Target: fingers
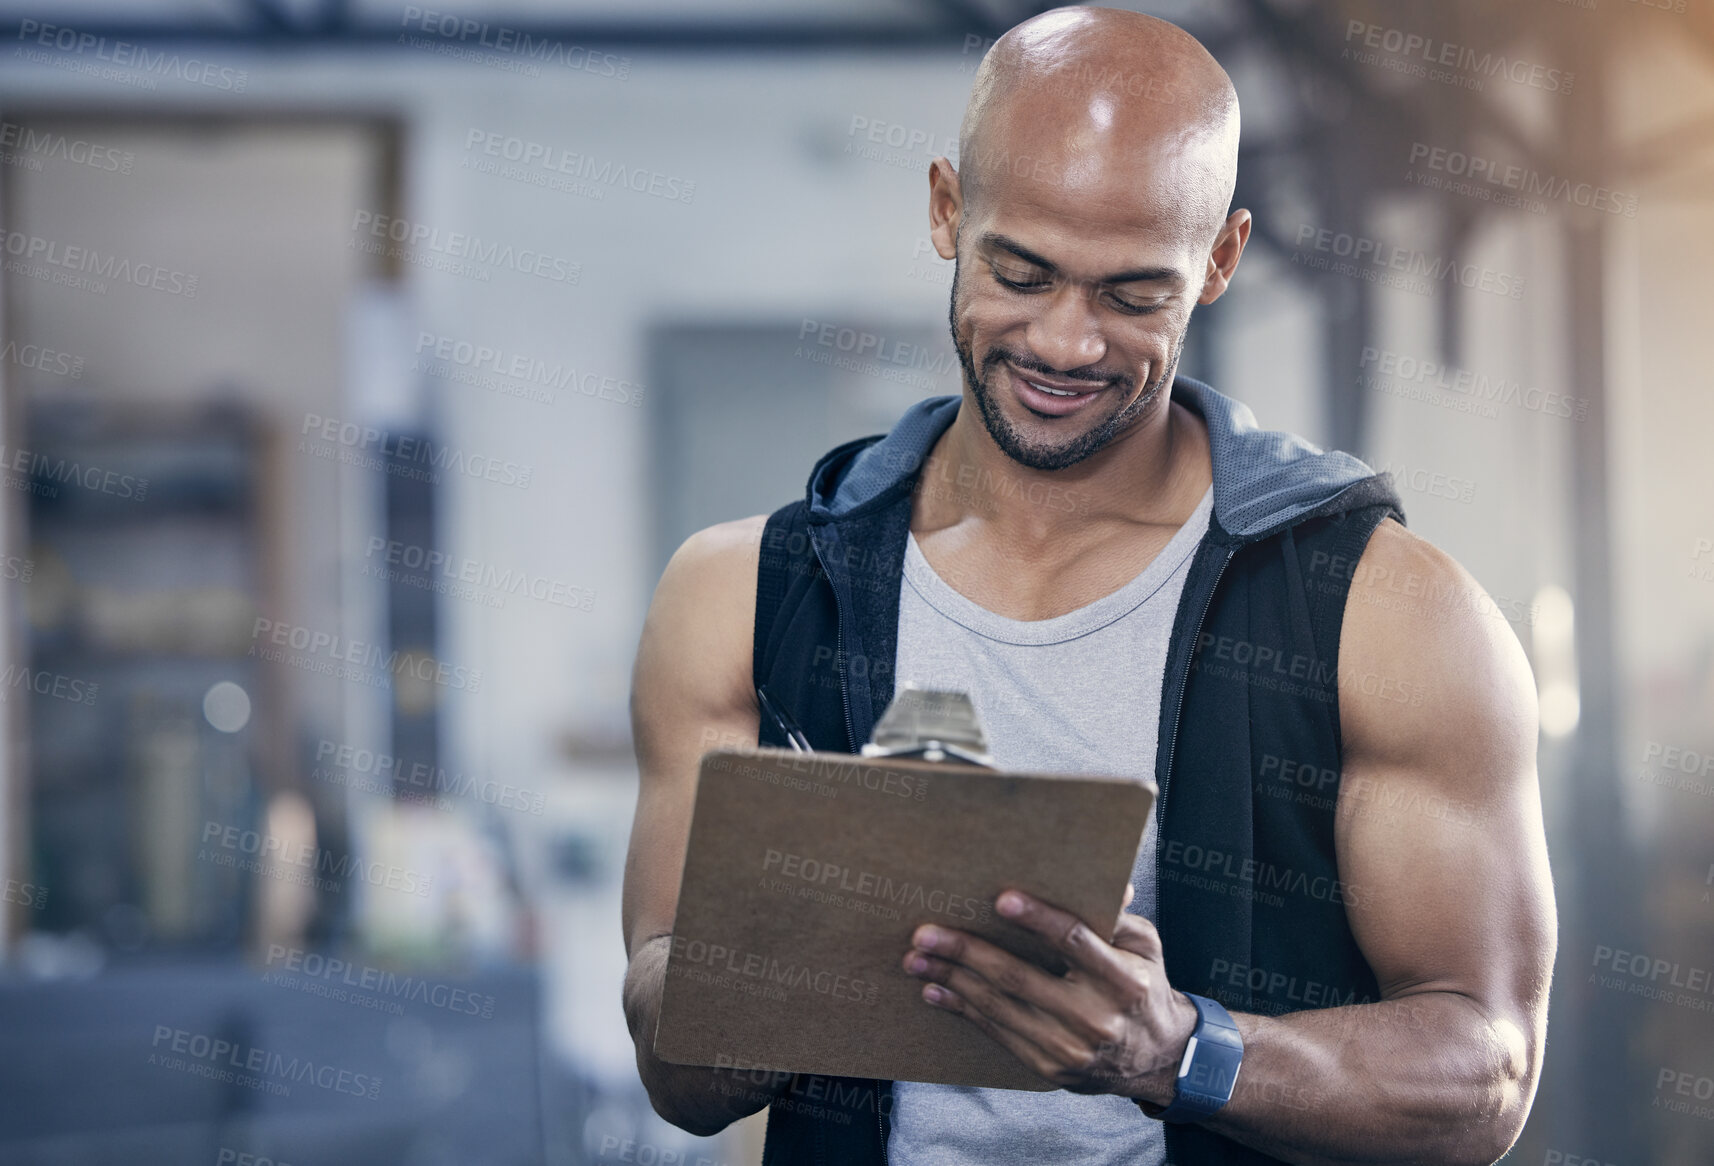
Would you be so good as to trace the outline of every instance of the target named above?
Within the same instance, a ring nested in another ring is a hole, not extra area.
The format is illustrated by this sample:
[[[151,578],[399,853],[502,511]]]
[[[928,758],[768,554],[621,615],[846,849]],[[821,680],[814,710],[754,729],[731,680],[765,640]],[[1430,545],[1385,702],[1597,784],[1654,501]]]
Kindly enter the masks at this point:
[[[998,1022],[950,989],[937,984],[926,984],[923,990],[924,999],[933,1005],[962,1016],[974,1024],[993,1040],[1009,1051],[1028,1068],[1048,1081],[1058,1084],[1065,1071],[1037,1045],[1012,1028]]]
[[[1061,1086],[1081,1082],[1089,1069],[1097,1062],[1091,1043],[1079,1037],[1060,1020],[1024,1000],[1003,991],[971,968],[914,950],[905,957],[906,970],[931,981],[923,986],[923,998],[932,1005],[965,1017],[1044,1079]]]
[[[1119,957],[1114,945],[1104,940],[1078,917],[1014,889],[1008,889],[998,896],[995,907],[1003,917],[1038,934],[1063,954],[1071,965],[1114,986],[1126,986],[1134,980],[1135,970]]]
[[[972,970],[1001,992],[1057,1014],[1062,1013],[1072,1002],[1072,987],[1063,978],[1055,976],[983,939],[959,930],[923,925],[912,934],[913,949],[906,954],[905,969],[913,974],[923,975],[912,967],[912,956],[931,961],[929,967],[961,965]]]
[[[1112,946],[1155,962],[1164,961],[1163,948],[1158,931],[1150,921],[1140,916],[1126,913],[1121,915],[1112,942]]]
[[[1008,998],[1029,1009],[1032,1014],[1093,1044],[1109,1039],[1110,1034],[1096,1018],[1107,1008],[1098,991],[1083,977],[1070,978],[1051,975],[1033,964],[967,932],[924,925],[912,935],[916,946],[905,955],[905,971],[945,985],[969,999],[986,1015],[1002,1022],[1014,1014],[1001,1006]],[[1043,1047],[1054,1052],[1052,1043],[1043,1043]]]

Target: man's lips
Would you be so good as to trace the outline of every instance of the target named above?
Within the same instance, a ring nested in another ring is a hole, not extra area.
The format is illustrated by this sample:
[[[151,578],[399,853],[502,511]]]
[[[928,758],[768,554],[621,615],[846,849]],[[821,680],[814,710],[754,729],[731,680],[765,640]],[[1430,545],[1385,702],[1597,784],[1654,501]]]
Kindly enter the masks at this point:
[[[1019,370],[1008,363],[1006,367],[1012,380],[1014,391],[1022,404],[1033,412],[1049,416],[1067,416],[1080,410],[1091,402],[1108,386],[1084,381],[1070,381]]]

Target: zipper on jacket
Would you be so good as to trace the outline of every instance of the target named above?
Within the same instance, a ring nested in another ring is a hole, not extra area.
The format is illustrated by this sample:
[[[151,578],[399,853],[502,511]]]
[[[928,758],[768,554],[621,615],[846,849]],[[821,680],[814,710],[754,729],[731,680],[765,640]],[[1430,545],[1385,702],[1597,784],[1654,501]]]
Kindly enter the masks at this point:
[[[836,667],[840,668],[839,682],[844,722],[847,733],[848,750],[853,753],[858,752],[851,712],[849,695],[845,672],[849,665],[844,656],[844,626],[846,618],[845,604],[840,603],[840,588],[833,584],[832,574],[828,569],[819,541],[812,534],[810,540],[815,552],[818,564],[827,578],[834,594],[836,610],[836,646],[835,659]]]
[[[880,1086],[877,1081],[875,1092],[877,1115],[877,1122],[880,1140],[881,1158],[882,1166],[887,1166],[888,1160],[887,1133],[884,1115],[882,1111]]]
[[[1229,547],[1209,589],[1199,617],[1192,630],[1190,653],[1178,695],[1166,764],[1162,770],[1158,793],[1157,817],[1159,824],[1157,831],[1156,874],[1157,917],[1161,916],[1160,904],[1164,902],[1163,890],[1164,848],[1160,843],[1160,835],[1164,831],[1166,800],[1178,741],[1182,726],[1182,717],[1188,686],[1189,673],[1194,661],[1200,634],[1225,571],[1236,554],[1237,547]]]
[[[833,658],[840,669],[848,669],[850,663],[845,656],[845,606],[840,600],[840,588],[833,585],[833,574],[828,569],[828,562],[821,554],[821,542],[812,534],[809,543],[816,551],[816,562],[821,565],[821,573],[828,577],[828,585],[833,586],[833,605],[836,617],[833,635]],[[857,753],[857,730],[852,723],[852,698],[843,670],[840,674],[840,712],[845,713],[845,742],[852,753]],[[886,1116],[881,1111],[881,1081],[874,1084],[874,1125],[881,1141],[881,1166],[886,1166]]]

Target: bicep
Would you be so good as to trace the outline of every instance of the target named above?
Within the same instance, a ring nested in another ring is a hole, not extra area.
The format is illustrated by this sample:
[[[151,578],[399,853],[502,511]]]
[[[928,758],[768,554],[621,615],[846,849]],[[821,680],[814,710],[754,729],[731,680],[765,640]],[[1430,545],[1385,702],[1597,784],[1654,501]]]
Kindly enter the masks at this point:
[[[758,517],[712,527],[693,536],[675,553],[656,590],[639,643],[632,684],[631,715],[639,776],[638,801],[626,860],[622,914],[628,953],[672,926],[694,801],[699,758],[708,750],[756,744],[758,717],[750,678],[758,545],[765,517]]]
[[[1385,524],[1366,550],[1347,604],[1340,654],[1340,713],[1346,752],[1336,822],[1336,846],[1352,929],[1387,998],[1437,990],[1468,997],[1494,1025],[1514,1025],[1537,1046],[1555,943],[1554,913],[1535,761],[1536,715],[1533,679],[1516,638],[1471,578],[1446,556],[1396,526]],[[1398,580],[1413,576],[1418,582],[1400,591]]]

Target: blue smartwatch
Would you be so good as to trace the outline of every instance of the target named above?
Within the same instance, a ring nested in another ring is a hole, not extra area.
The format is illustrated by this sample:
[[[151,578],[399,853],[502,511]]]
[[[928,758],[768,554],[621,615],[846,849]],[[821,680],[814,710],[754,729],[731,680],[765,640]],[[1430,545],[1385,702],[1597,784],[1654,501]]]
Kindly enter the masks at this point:
[[[1184,993],[1197,1010],[1198,1022],[1188,1042],[1178,1071],[1174,1099],[1165,1109],[1155,1113],[1150,1105],[1144,1109],[1158,1120],[1169,1122],[1199,1121],[1217,1112],[1228,1102],[1232,1094],[1243,1056],[1243,1040],[1229,1013],[1218,1001],[1189,993]]]

